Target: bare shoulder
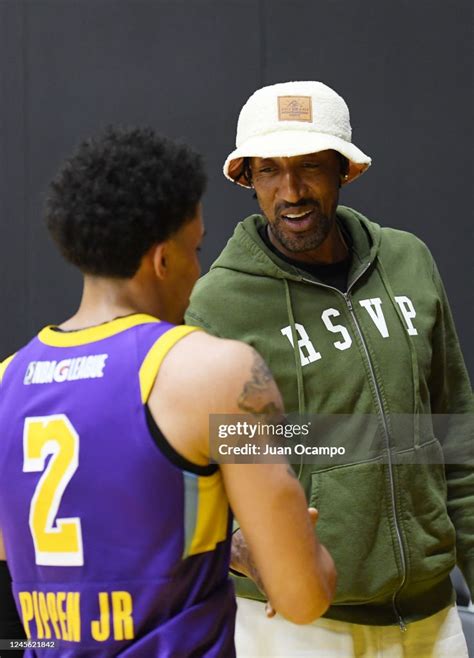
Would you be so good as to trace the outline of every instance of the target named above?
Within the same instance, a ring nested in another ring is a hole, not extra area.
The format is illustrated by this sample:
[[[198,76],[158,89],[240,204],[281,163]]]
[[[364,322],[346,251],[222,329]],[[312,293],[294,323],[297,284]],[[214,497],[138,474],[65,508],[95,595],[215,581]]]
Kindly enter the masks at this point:
[[[194,370],[204,369],[208,372],[212,371],[216,374],[221,371],[239,366],[243,360],[250,360],[252,354],[256,354],[255,350],[243,342],[215,337],[201,330],[190,333],[179,341],[170,351],[163,363],[163,365],[167,362],[174,367],[185,366]]]
[[[152,414],[166,438],[177,451],[191,462],[204,465],[208,463],[209,453],[209,414],[280,414],[282,410],[281,396],[270,372],[264,361],[252,347],[238,341],[216,338],[199,330],[187,335],[177,342],[163,360],[148,403]]]
[[[188,359],[191,357],[195,360],[203,361],[209,363],[213,362],[216,354],[225,353],[230,353],[235,350],[238,351],[251,349],[247,345],[238,341],[219,338],[215,337],[203,330],[198,330],[191,333],[186,336],[177,343],[175,348],[170,353],[174,352],[174,358],[178,359],[181,358]]]
[[[206,406],[215,413],[270,413],[281,408],[281,398],[269,368],[258,352],[248,345],[239,341],[214,337],[203,331],[196,331],[179,341],[163,362],[162,375],[157,382],[157,386],[163,379],[170,388],[178,387],[181,393],[188,392],[193,398],[197,390],[202,401],[207,400]]]

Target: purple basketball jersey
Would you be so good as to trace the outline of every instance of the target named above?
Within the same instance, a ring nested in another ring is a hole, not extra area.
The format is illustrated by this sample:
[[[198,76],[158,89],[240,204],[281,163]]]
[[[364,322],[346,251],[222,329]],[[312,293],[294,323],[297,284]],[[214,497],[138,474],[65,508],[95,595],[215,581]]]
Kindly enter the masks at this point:
[[[28,650],[26,656],[170,658],[229,658],[235,655],[234,641],[235,598],[228,576],[232,519],[219,470],[215,466],[188,469],[179,465],[160,449],[150,433],[146,403],[164,355],[182,337],[194,329],[177,327],[144,315],[133,315],[93,328],[72,332],[58,332],[49,326],[14,356],[4,371],[0,391],[0,518],[17,607],[29,639],[45,646]],[[47,648],[54,641],[55,649]]]

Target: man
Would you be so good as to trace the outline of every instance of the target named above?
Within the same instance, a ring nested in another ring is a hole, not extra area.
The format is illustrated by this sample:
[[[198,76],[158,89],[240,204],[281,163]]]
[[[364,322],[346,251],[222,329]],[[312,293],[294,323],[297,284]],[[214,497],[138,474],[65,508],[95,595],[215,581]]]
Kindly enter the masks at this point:
[[[327,609],[334,586],[334,568],[330,556],[315,539],[302,488],[284,464],[212,464],[209,459],[209,413],[282,411],[280,395],[265,364],[250,346],[220,339],[180,324],[200,270],[197,253],[204,233],[200,205],[205,179],[200,158],[189,149],[159,137],[150,130],[108,130],[101,138],[84,142],[53,182],[47,210],[47,225],[66,260],[78,267],[84,276],[83,296],[76,314],[58,326],[49,326],[2,366],[0,406],[0,529],[0,559],[8,559],[17,607],[32,647],[27,656],[132,656],[164,658],[194,656],[225,657],[234,655],[235,594],[228,578],[231,518],[228,501],[241,525],[272,604],[295,623],[309,623]],[[279,557],[270,565],[264,557],[276,547]]]
[[[412,234],[378,226],[353,209],[338,205],[340,187],[364,174],[372,160],[352,143],[348,107],[339,95],[321,82],[289,82],[261,88],[250,97],[239,115],[236,147],[223,166],[227,179],[254,190],[263,215],[252,215],[239,224],[224,251],[195,288],[186,318],[190,324],[199,325],[217,336],[243,340],[256,348],[267,361],[281,390],[287,412],[305,412],[326,420],[327,432],[317,440],[344,445],[348,458],[336,467],[330,463],[300,464],[297,470],[311,505],[319,509],[318,534],[334,557],[339,576],[335,599],[325,617],[306,629],[296,629],[280,619],[267,620],[262,613],[264,596],[248,578],[235,577],[238,605],[236,641],[238,656],[414,656],[467,656],[449,575],[457,559],[472,592],[474,587],[474,473],[472,462],[472,394],[440,276],[426,246]],[[256,577],[244,539],[235,532],[232,561],[235,571]],[[441,414],[445,427],[436,436],[432,426],[432,414]]]

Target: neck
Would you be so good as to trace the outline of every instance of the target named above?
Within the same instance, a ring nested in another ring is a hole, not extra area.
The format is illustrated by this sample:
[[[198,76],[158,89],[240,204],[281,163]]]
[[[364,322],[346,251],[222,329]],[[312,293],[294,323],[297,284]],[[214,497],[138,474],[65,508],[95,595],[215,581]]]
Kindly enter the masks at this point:
[[[350,250],[346,243],[338,225],[336,221],[334,221],[330,231],[323,243],[314,249],[302,252],[295,252],[288,250],[285,246],[280,243],[273,233],[269,224],[267,224],[267,233],[271,242],[276,248],[279,251],[287,257],[299,262],[307,264],[329,264],[341,262],[348,258]]]
[[[74,315],[60,325],[61,328],[68,330],[80,329],[110,321],[117,317],[137,313],[143,313],[159,317],[161,310],[159,302],[156,297],[156,291],[152,294],[136,284],[135,279],[107,279],[85,275],[82,298],[78,309]]]

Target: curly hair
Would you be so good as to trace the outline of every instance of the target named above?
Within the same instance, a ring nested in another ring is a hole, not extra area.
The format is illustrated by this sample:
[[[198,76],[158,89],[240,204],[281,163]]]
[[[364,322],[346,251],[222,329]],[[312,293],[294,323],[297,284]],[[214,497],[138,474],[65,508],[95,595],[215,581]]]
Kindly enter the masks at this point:
[[[179,144],[158,135],[150,128],[125,129],[109,127],[101,136],[82,142],[74,153],[65,163],[51,184],[46,204],[45,220],[51,234],[66,260],[75,265],[84,273],[106,277],[129,278],[135,274],[144,255],[153,245],[169,238],[194,216],[207,182],[201,156],[183,144]]]

